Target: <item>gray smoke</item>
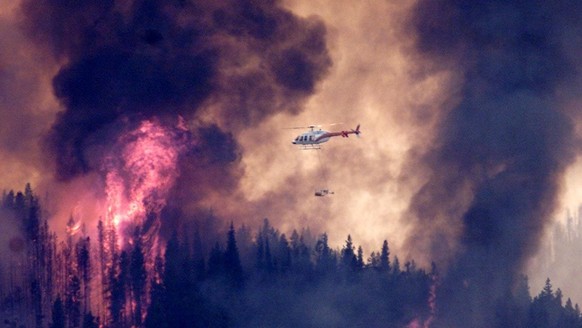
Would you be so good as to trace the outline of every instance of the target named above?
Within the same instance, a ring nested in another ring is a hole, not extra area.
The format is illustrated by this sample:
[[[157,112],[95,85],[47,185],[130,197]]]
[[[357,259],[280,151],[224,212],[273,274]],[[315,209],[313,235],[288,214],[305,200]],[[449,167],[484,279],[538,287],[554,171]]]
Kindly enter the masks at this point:
[[[561,104],[570,85],[578,78],[571,50],[580,48],[580,39],[566,39],[580,26],[580,2],[568,1],[547,2],[541,1],[476,1],[432,0],[419,2],[414,9],[412,24],[417,37],[416,48],[431,70],[454,70],[462,81],[456,95],[460,101],[446,113],[438,127],[433,146],[416,160],[426,171],[428,180],[414,196],[409,211],[414,227],[406,245],[418,252],[426,252],[428,257],[449,267],[441,292],[442,325],[447,326],[491,327],[495,303],[509,291],[528,258],[536,252],[542,234],[555,207],[564,171],[574,158],[576,138],[573,121]],[[578,42],[577,46],[564,46],[566,42]]]
[[[198,155],[210,155],[205,149],[220,149],[220,160],[211,159],[221,175],[229,175],[227,164],[236,160],[239,152],[232,133],[256,124],[273,114],[284,111],[297,113],[332,64],[325,43],[326,29],[318,18],[300,18],[283,8],[278,1],[146,1],[138,0],[112,1],[88,1],[24,0],[22,6],[25,18],[23,25],[33,39],[37,40],[47,55],[65,63],[53,80],[53,90],[65,109],[58,116],[47,139],[51,157],[56,161],[56,177],[66,181],[96,169],[100,154],[96,149],[107,147],[119,133],[145,119],[154,117],[174,123],[180,115],[200,130],[192,132],[200,137]]]

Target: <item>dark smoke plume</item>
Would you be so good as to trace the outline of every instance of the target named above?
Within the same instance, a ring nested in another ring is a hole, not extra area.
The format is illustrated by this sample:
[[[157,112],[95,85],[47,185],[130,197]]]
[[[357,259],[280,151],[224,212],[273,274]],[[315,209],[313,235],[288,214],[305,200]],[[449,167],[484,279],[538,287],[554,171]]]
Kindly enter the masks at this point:
[[[128,126],[152,117],[174,121],[178,115],[200,127],[200,148],[231,149],[236,143],[232,133],[256,124],[268,116],[281,111],[299,112],[303,102],[314,90],[331,65],[325,42],[326,28],[318,18],[299,18],[282,7],[279,1],[178,1],[112,1],[94,1],[24,0],[22,7],[25,18],[24,27],[39,44],[58,60],[65,63],[53,80],[54,92],[65,108],[58,116],[47,139],[52,155],[57,162],[56,177],[65,181],[94,170],[98,149],[115,140],[119,124]],[[219,164],[235,158],[236,153],[213,155],[220,158]]]
[[[434,146],[418,159],[428,172],[428,180],[414,196],[409,210],[414,227],[407,245],[439,262],[448,264],[448,273],[440,292],[441,325],[448,327],[492,327],[495,303],[510,289],[527,260],[537,249],[538,243],[555,207],[564,171],[574,158],[576,136],[570,114],[560,107],[560,91],[577,78],[574,65],[564,47],[564,42],[576,42],[566,38],[580,22],[581,3],[573,1],[482,1],[428,0],[419,2],[414,9],[412,21],[417,36],[416,47],[431,69],[456,71],[462,81],[457,95],[459,102],[445,114],[438,129]]]

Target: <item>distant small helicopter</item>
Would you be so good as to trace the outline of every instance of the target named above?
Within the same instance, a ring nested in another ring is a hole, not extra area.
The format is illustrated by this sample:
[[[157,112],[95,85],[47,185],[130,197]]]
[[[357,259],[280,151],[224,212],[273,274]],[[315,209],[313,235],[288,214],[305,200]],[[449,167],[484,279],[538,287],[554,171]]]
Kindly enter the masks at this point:
[[[322,197],[327,195],[331,195],[335,193],[334,192],[329,190],[330,189],[320,189],[315,191],[315,196]]]
[[[360,132],[360,125],[359,123],[355,129],[338,131],[339,132],[330,132],[322,130],[319,125],[312,125],[305,127],[297,127],[292,129],[309,128],[310,130],[296,137],[292,144],[300,145],[302,149],[320,149],[319,145],[328,141],[331,137],[340,136],[347,138],[350,134],[354,134],[359,137]],[[316,128],[320,128],[317,131]]]

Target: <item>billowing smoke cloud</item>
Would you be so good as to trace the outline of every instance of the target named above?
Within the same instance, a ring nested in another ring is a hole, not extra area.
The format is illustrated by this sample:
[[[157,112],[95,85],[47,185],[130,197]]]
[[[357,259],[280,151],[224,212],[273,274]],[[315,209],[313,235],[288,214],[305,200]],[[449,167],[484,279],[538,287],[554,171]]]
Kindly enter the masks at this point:
[[[196,140],[194,147],[182,156],[181,172],[185,178],[179,180],[192,199],[212,189],[235,187],[240,176],[236,163],[241,153],[234,134],[257,124],[277,112],[298,113],[307,97],[314,92],[317,84],[325,75],[331,65],[325,42],[326,30],[322,22],[316,18],[300,18],[282,7],[279,1],[98,1],[77,1],[73,3],[58,1],[44,0],[40,1],[23,1],[24,25],[30,36],[58,61],[64,63],[53,80],[54,93],[64,107],[54,123],[46,141],[56,165],[56,178],[67,181],[102,168],[104,159],[110,155],[111,147],[121,135],[139,127],[140,122],[154,118],[163,125],[176,126],[183,117]]]
[[[239,127],[243,124],[254,124],[270,114],[284,109],[298,111],[301,100],[314,91],[315,84],[326,72],[330,64],[325,45],[325,28],[315,19],[303,20],[278,6],[278,2],[258,3],[250,1],[220,1],[211,3],[148,1],[107,1],[96,3],[92,1],[76,2],[74,6],[56,1],[30,1],[22,4],[28,19],[27,27],[35,38],[44,43],[57,56],[67,62],[52,82],[56,95],[66,107],[55,123],[49,140],[58,162],[58,177],[66,179],[91,170],[87,153],[88,139],[119,119],[139,120],[153,116],[183,115],[190,119],[200,112],[204,101],[219,107],[209,115],[219,116],[212,120],[225,121],[227,125]]]
[[[42,161],[39,155],[40,149],[36,139],[49,127],[55,104],[50,100],[51,90],[46,84],[49,74],[53,73],[51,60],[29,51],[30,47],[22,41],[25,37],[22,32],[15,23],[16,19],[12,13],[18,7],[12,3],[2,3],[0,7],[0,154],[2,160],[2,170],[9,173],[3,175],[0,179],[4,188],[22,188],[27,181],[36,183],[38,179],[38,167]]]
[[[432,147],[417,160],[426,170],[427,181],[413,197],[409,211],[414,228],[407,243],[409,247],[441,263],[450,264],[442,293],[441,310],[445,326],[491,327],[493,320],[495,302],[508,291],[527,260],[537,249],[538,243],[555,207],[565,169],[574,160],[576,135],[569,113],[561,107],[560,91],[575,78],[569,56],[564,47],[565,38],[579,22],[567,12],[581,12],[580,4],[572,1],[545,2],[501,1],[431,1],[419,1],[413,13],[413,26],[417,36],[416,45],[421,57],[428,59],[430,70],[456,70],[461,81],[457,91],[458,103],[443,116]]]

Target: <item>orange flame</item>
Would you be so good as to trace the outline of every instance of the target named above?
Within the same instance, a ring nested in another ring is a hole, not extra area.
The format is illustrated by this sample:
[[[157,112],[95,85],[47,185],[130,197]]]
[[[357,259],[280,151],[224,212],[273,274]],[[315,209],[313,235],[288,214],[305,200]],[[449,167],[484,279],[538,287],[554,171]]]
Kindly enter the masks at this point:
[[[178,160],[180,155],[186,147],[187,141],[186,135],[187,129],[183,124],[173,127],[164,126],[154,120],[144,120],[138,128],[120,137],[115,148],[119,153],[109,155],[105,163],[106,171],[105,182],[107,209],[106,217],[115,227],[117,231],[123,231],[123,227],[142,224],[145,220],[147,215],[158,215],[167,202],[167,197],[179,174],[178,169]],[[122,235],[118,243],[123,244]]]
[[[436,293],[438,278],[436,275],[431,275],[431,284],[429,290],[428,304],[430,312],[429,311],[429,316],[426,320],[422,320],[418,317],[411,321],[407,326],[407,328],[430,328],[430,326],[435,319],[437,307],[436,306]]]
[[[67,235],[72,236],[76,235],[80,230],[81,226],[81,222],[79,221],[70,221],[68,225],[67,223],[66,230]]]

